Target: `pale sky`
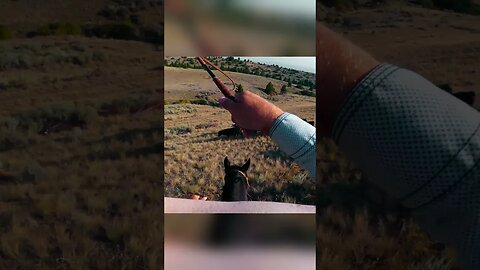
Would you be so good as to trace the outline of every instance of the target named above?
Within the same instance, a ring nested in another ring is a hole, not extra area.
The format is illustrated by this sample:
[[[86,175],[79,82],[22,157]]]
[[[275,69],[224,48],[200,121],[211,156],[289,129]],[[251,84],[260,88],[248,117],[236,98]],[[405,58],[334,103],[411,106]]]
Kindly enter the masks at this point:
[[[288,15],[297,17],[310,18],[315,21],[316,11],[316,0],[251,0],[242,0],[240,1],[235,1],[234,3],[241,6],[254,10],[262,11],[270,13],[276,13],[280,15]]]
[[[316,71],[316,61],[315,57],[240,57],[241,60],[245,59],[250,60],[254,62],[268,64],[272,65],[274,64],[278,65],[282,67],[294,69],[308,72],[315,73]]]

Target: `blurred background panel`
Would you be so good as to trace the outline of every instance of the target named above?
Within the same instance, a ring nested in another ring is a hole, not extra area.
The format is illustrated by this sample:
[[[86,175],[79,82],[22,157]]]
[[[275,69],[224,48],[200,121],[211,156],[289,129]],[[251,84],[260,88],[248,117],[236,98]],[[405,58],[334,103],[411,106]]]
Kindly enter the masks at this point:
[[[278,269],[282,270],[293,269],[315,269],[315,215],[237,215],[167,214],[165,218],[165,269],[187,269],[191,268],[215,270],[220,269]]]
[[[227,55],[272,56],[308,56],[315,55],[315,20],[316,4],[314,0],[299,0],[295,1],[281,0],[230,0],[226,1],[216,0],[166,0],[165,5],[165,55],[170,56],[185,56],[200,55],[223,56]]]
[[[86,1],[72,0],[0,1],[0,269],[161,269],[163,261],[163,133],[163,0],[90,0]]]
[[[463,99],[468,104],[480,109],[480,8],[480,0],[431,0],[427,1],[393,0],[317,0],[317,21],[339,33],[372,55],[380,61],[389,63],[413,70],[455,96],[467,96],[471,100]],[[435,242],[415,223],[405,210],[400,208],[376,187],[372,185],[367,177],[331,140],[321,139],[317,145],[317,174],[320,178],[316,189],[317,203],[317,225],[318,269],[459,269],[454,267],[455,253],[452,248]]]

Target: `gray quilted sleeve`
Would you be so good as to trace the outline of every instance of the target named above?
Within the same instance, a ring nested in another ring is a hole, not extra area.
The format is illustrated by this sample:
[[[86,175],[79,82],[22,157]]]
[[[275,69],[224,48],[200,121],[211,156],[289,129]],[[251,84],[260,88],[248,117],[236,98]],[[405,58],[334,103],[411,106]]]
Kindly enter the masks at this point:
[[[270,131],[270,135],[272,139],[279,147],[283,151],[289,156],[295,160],[295,162],[308,171],[312,179],[315,179],[316,166],[316,131],[315,127],[304,121],[295,115],[288,113],[284,113],[274,123]]]
[[[334,138],[342,149],[368,175],[371,180],[413,212],[416,219],[426,232],[430,234],[434,240],[452,245],[457,248],[459,265],[464,269],[480,269],[480,113],[451,95],[438,88],[430,82],[414,72],[391,65],[383,64],[371,71],[354,89],[344,103],[337,117],[334,129]]]

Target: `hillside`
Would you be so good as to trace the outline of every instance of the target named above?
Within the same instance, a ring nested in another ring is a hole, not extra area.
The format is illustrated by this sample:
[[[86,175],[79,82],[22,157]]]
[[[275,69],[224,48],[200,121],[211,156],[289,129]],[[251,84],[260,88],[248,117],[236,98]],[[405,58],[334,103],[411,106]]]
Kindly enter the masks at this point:
[[[211,101],[215,101],[221,96],[220,92],[206,72],[206,71],[199,69],[188,69],[169,67],[165,67],[165,99],[169,102],[177,101],[181,99],[195,100],[204,99]],[[267,96],[264,91],[268,83],[272,83],[278,96],[271,97],[280,97],[280,91],[283,85],[286,85],[287,93],[294,94],[302,94],[301,90],[304,93],[315,95],[312,91],[307,90],[303,90],[294,85],[288,86],[288,83],[280,80],[253,75],[234,72],[226,72],[237,84],[241,84],[244,89],[252,91],[267,98]],[[221,77],[229,89],[233,87],[229,81]]]
[[[276,65],[269,65],[267,64],[254,62],[250,60],[243,60],[242,59],[229,56],[231,57],[208,57],[208,59],[221,69],[221,70],[254,75],[274,79],[295,85],[299,88],[299,86],[308,90],[315,90],[315,74],[313,73],[287,68]],[[189,57],[167,57],[165,60],[165,66],[185,68],[202,69],[202,67],[196,58]]]

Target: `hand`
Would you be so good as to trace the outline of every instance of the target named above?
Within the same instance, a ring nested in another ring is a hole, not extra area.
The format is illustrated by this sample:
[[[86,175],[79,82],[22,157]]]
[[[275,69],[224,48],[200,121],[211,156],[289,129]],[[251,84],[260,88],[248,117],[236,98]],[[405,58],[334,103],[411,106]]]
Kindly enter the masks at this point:
[[[237,93],[235,97],[236,101],[235,102],[225,97],[220,98],[219,101],[220,105],[231,113],[233,122],[243,129],[250,130],[257,130],[262,132],[263,134],[268,135],[271,127],[277,118],[284,113],[281,109],[259,96],[249,91],[244,91],[240,93]]]

